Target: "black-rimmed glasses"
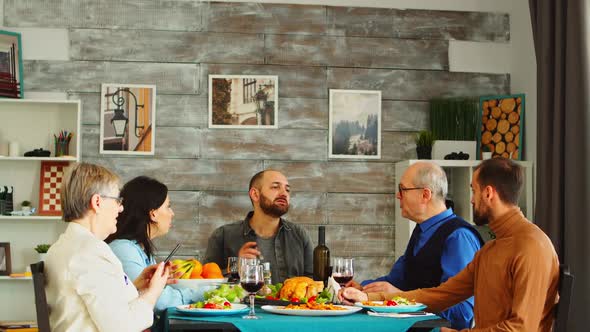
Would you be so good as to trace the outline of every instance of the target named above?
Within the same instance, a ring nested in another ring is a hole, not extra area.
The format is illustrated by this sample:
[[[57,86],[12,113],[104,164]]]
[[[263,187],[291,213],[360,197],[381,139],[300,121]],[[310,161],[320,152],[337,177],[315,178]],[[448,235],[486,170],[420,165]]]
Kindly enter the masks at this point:
[[[123,199],[122,197],[118,197],[106,195],[102,195],[101,193],[100,197],[107,198],[109,198],[115,200],[118,205],[122,205],[123,203]]]
[[[398,185],[398,191],[401,197],[403,197],[403,192],[406,191],[413,190],[417,190],[426,189],[426,187],[411,187],[407,188],[403,187],[401,183],[399,184]]]

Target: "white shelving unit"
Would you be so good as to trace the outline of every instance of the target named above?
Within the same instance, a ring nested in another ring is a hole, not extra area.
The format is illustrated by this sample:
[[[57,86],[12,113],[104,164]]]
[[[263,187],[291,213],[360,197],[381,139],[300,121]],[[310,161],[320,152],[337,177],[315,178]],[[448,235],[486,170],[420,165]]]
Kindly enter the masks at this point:
[[[14,186],[14,209],[19,211],[22,200],[29,200],[35,208],[39,206],[40,167],[42,161],[78,161],[80,156],[80,118],[81,110],[79,101],[56,100],[0,99],[0,145],[15,141],[19,143],[20,155],[16,157],[4,156],[0,157],[0,186]],[[53,243],[65,229],[66,225],[59,216],[0,216],[0,242],[10,242],[12,273],[24,273],[27,266],[38,261],[38,255],[33,248],[39,243]],[[30,277],[19,278],[0,277],[0,298],[11,300],[0,303],[0,320],[35,320],[34,294]],[[58,134],[62,129],[74,133],[69,148],[69,157],[55,157],[54,134]],[[51,151],[51,157],[23,157],[24,153],[39,148]]]
[[[473,210],[471,203],[471,190],[470,186],[474,169],[482,161],[478,160],[429,160],[441,166],[446,172],[449,185],[449,191],[448,198],[453,200],[455,206],[454,211],[457,215],[472,223]],[[397,260],[404,252],[416,223],[402,217],[398,199],[396,199],[395,224],[395,256]],[[525,215],[529,220],[533,220],[534,206],[534,171],[532,162],[520,161],[519,163],[524,167],[525,175],[524,188],[520,198],[519,205]],[[396,179],[396,189],[402,175],[410,165],[425,160],[406,160],[395,163]]]

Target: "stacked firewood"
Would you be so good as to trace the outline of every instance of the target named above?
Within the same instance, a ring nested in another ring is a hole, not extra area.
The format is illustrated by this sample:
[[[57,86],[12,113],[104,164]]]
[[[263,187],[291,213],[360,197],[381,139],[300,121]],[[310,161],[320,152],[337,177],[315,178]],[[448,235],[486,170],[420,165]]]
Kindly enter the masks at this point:
[[[499,156],[514,159],[520,159],[520,141],[521,121],[522,97],[513,97],[515,98],[493,99],[483,101],[482,106],[482,124],[481,149],[485,145],[489,147],[489,151],[493,152],[493,157]]]

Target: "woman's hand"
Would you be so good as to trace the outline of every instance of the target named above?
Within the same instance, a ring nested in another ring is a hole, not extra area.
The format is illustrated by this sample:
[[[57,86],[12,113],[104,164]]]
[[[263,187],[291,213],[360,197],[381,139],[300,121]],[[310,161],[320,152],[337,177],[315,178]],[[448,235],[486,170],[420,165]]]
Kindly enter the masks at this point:
[[[374,282],[367,285],[362,290],[368,293],[380,292],[387,293],[397,293],[402,291],[400,290],[388,282],[384,281],[380,281],[378,282]]]
[[[163,262],[156,265],[149,266],[145,268],[137,279],[135,279],[134,284],[138,290],[141,298],[153,305],[156,303],[163,289],[168,282],[170,274],[170,268]]]

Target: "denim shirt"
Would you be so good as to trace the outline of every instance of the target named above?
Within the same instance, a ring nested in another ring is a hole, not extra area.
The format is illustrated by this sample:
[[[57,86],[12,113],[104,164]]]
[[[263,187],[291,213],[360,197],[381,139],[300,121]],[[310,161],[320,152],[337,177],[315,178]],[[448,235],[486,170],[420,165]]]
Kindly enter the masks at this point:
[[[123,267],[124,272],[128,275],[131,280],[136,279],[147,266],[156,264],[155,258],[147,256],[144,251],[136,241],[124,239],[117,239],[108,244],[113,252],[121,262]],[[184,304],[188,304],[203,300],[204,296],[204,292],[209,288],[204,287],[197,290],[188,288],[173,288],[170,286],[165,286],[154,308],[156,313],[160,313],[167,308]]]
[[[307,231],[301,226],[287,221],[281,218],[279,222],[279,228],[275,238],[275,251],[279,274],[277,277],[273,276],[273,283],[279,281],[283,281],[288,278],[296,276],[307,276],[311,277],[313,274],[313,243]],[[249,222],[254,213],[250,211],[244,220],[222,226],[216,229],[209,238],[208,245],[205,257],[205,262],[215,262],[223,269],[227,266],[227,257],[237,256],[240,249],[245,243],[251,241],[256,242],[257,236],[255,232],[250,226]]]

